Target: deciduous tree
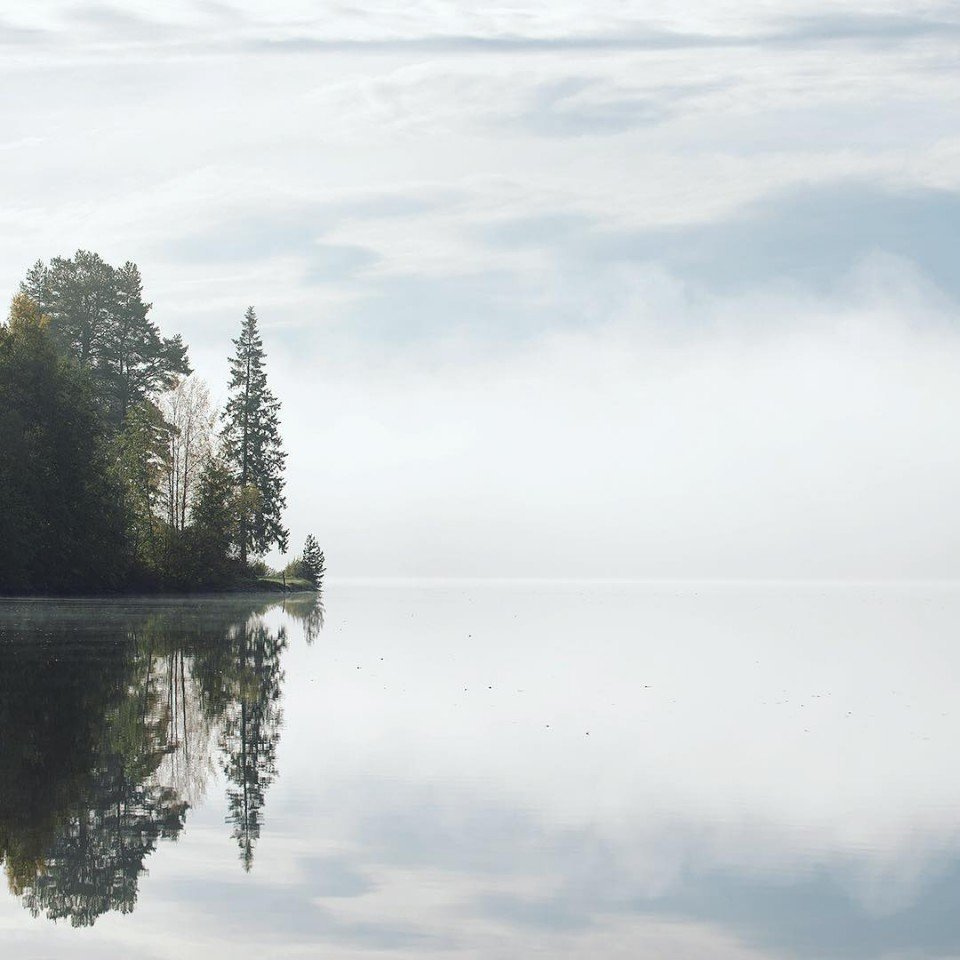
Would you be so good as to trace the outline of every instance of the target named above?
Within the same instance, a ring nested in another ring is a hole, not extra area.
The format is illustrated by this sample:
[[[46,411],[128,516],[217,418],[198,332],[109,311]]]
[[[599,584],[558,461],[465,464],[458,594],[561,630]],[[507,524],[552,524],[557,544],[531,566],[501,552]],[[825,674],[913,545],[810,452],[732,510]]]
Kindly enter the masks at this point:
[[[162,490],[164,516],[174,530],[183,531],[188,524],[196,497],[200,476],[213,448],[216,416],[206,384],[195,375],[183,380],[161,398],[160,409],[169,426],[168,446]]]

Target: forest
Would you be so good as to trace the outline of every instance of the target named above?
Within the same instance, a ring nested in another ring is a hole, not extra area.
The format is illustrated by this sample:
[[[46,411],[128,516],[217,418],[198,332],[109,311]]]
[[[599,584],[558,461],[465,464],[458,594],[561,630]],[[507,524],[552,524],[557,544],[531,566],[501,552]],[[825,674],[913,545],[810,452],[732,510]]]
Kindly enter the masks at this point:
[[[214,409],[208,387],[191,369],[187,346],[179,335],[163,336],[145,299],[140,270],[132,261],[115,267],[95,253],[79,250],[73,257],[39,261],[29,270],[12,301],[7,320],[0,329],[0,594],[80,594],[318,587],[324,573],[324,556],[314,535],[307,536],[302,553],[280,572],[270,570],[261,559],[272,548],[286,554],[290,535],[283,522],[286,455],[280,431],[280,404],[268,384],[265,350],[253,306],[244,313],[229,361],[229,395],[222,412]]]

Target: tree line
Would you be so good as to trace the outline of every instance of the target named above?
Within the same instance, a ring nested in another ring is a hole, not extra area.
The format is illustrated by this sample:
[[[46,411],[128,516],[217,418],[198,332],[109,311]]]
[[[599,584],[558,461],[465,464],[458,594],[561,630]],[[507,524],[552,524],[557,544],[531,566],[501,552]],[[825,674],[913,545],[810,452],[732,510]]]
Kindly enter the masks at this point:
[[[265,352],[254,308],[246,310],[230,359],[229,397],[222,412],[214,410],[207,387],[191,370],[187,347],[179,335],[163,337],[144,297],[141,275],[135,263],[112,266],[95,253],[81,250],[72,257],[37,262],[28,272],[11,304],[8,321],[0,324],[0,586],[2,593],[65,593],[137,590],[209,590],[254,585],[271,574],[260,559],[273,547],[286,553],[290,535],[283,522],[286,455],[280,432],[280,404],[268,384]],[[302,555],[286,569],[282,582],[318,587],[324,572],[323,554],[311,535]]]

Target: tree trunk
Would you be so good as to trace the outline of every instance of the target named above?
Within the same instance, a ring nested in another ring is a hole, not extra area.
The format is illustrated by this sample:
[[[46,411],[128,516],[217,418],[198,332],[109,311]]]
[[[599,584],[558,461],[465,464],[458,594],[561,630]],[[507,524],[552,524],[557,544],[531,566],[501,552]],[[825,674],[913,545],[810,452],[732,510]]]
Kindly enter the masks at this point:
[[[245,495],[248,476],[248,433],[250,378],[250,357],[249,346],[246,361],[246,373],[244,389],[244,411],[241,479],[241,498],[240,549],[241,564],[245,567],[247,562],[247,525]]]

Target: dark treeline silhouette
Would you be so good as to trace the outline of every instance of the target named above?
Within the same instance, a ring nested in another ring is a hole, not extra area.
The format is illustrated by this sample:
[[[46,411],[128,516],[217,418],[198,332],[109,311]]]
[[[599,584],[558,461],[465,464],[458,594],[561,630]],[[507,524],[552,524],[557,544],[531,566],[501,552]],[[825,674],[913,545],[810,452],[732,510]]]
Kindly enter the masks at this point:
[[[209,776],[219,769],[225,777],[227,818],[244,869],[250,870],[262,826],[266,791],[276,774],[276,753],[281,731],[282,657],[288,641],[283,629],[271,629],[261,617],[270,604],[236,599],[164,607],[136,605],[98,606],[95,619],[86,605],[12,605],[0,611],[0,823],[0,856],[10,888],[32,913],[86,927],[107,911],[132,912],[146,861],[161,839],[177,840],[191,806],[203,797]],[[319,598],[285,603],[286,611],[303,622],[306,638],[312,639],[323,617]]]
[[[13,299],[7,324],[0,323],[0,582],[0,593],[80,593],[158,590],[208,590],[253,585],[269,572],[258,558],[275,546],[285,552],[289,535],[282,522],[285,457],[280,436],[279,403],[267,384],[264,349],[254,309],[247,309],[231,356],[229,398],[221,416],[212,409],[207,388],[190,370],[186,347],[179,336],[163,337],[152,317],[136,264],[113,267],[93,252],[79,251],[73,257],[35,263]],[[322,572],[309,565],[301,587],[319,583]]]

